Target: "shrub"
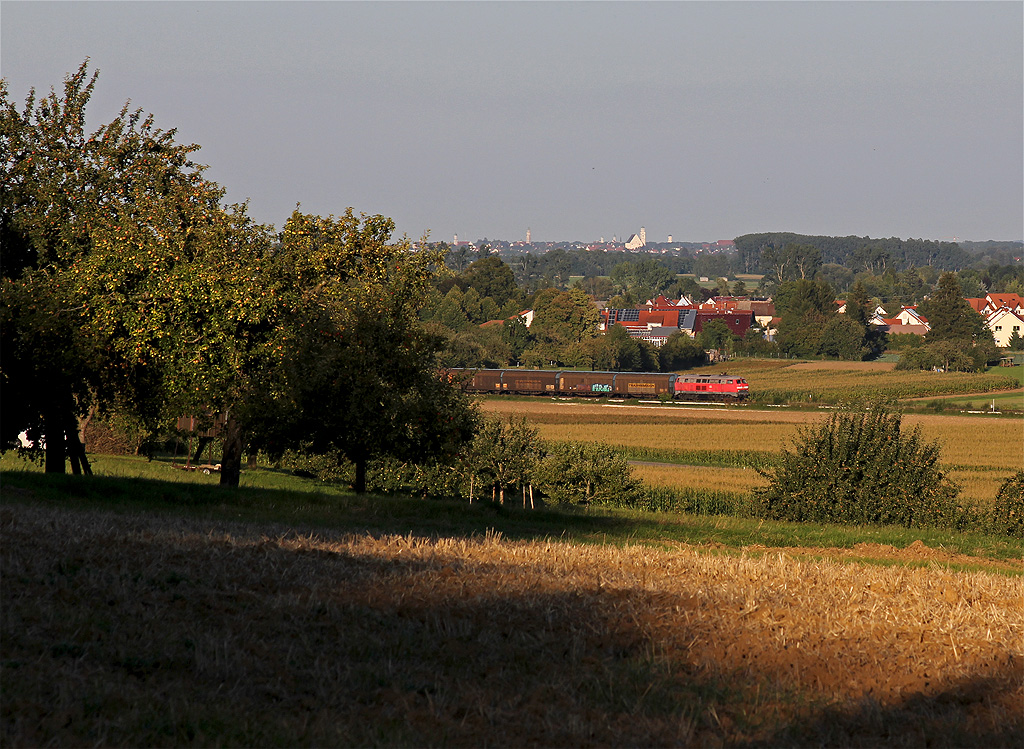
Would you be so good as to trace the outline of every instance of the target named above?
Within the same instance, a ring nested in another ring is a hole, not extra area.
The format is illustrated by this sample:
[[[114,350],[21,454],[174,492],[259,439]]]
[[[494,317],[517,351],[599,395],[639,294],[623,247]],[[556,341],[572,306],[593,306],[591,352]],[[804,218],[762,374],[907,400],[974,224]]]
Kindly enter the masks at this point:
[[[918,427],[908,432],[901,429],[901,414],[876,403],[862,411],[840,411],[818,426],[802,429],[775,467],[757,470],[771,482],[765,489],[755,490],[761,513],[769,518],[795,521],[890,524],[911,527],[951,527],[964,524],[968,519],[956,502],[959,490],[938,467],[939,447],[937,442],[924,442]]]
[[[547,453],[540,465],[536,485],[554,501],[565,503],[593,503],[617,506],[634,506],[642,494],[642,484],[632,476],[632,470],[626,459],[613,448],[607,445],[581,442],[556,442],[547,445]]]
[[[535,484],[534,475],[543,456],[543,451],[538,440],[538,431],[529,425],[524,417],[509,416],[506,420],[496,417],[486,417],[479,423],[477,433],[470,447],[468,458],[468,467],[471,474],[475,493],[489,486],[493,497],[504,504],[506,490],[514,490]]]
[[[1018,538],[1024,538],[1024,470],[1020,470],[1004,482],[997,495],[988,517],[989,529],[994,532]]]
[[[924,340],[923,336],[912,333],[889,333],[887,340],[887,350],[894,351],[900,351],[911,348],[921,348],[924,344]]]
[[[645,487],[642,492],[633,500],[632,507],[650,512],[672,512],[703,516],[709,515],[743,517],[750,516],[749,501],[746,496],[738,493],[697,487]]]
[[[334,454],[315,453],[307,449],[285,451],[276,462],[277,467],[287,470],[301,476],[313,477],[325,483],[332,484],[351,481],[353,473],[351,463]]]

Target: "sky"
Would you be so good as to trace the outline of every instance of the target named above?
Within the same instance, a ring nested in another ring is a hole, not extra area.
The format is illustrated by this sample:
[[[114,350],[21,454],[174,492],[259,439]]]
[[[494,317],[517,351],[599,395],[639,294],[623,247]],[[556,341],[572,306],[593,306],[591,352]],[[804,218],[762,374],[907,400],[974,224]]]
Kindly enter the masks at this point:
[[[548,241],[623,240],[645,227],[648,241],[712,241],[765,231],[949,240],[1024,239],[1024,2],[1007,2],[71,2],[1,2],[0,6],[0,70],[11,100],[20,105],[31,87],[46,92],[87,59],[101,74],[87,115],[95,126],[112,119],[126,100],[154,115],[162,129],[177,128],[178,141],[202,145],[198,157],[233,202],[247,201],[255,219],[280,227],[297,205],[306,213],[338,214],[347,209],[394,218],[398,235],[442,241],[490,239]]]

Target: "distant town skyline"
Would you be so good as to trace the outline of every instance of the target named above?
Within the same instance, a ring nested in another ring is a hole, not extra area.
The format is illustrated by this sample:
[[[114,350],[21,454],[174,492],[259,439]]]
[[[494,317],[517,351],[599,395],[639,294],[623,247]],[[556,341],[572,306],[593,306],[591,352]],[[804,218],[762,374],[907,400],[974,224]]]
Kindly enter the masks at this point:
[[[321,214],[355,211],[390,216],[409,238],[523,238],[529,226],[533,242],[594,241],[600,237],[627,237],[644,225],[651,240],[710,241],[756,232],[984,241],[1024,239],[1024,4],[1017,2],[51,2],[1,1],[0,66],[11,100],[21,103],[32,86],[44,93],[85,60],[101,72],[89,115],[95,126],[112,118],[126,100],[155,115],[157,125],[203,147],[197,156],[232,201],[247,201],[254,218],[280,227],[294,208]]]

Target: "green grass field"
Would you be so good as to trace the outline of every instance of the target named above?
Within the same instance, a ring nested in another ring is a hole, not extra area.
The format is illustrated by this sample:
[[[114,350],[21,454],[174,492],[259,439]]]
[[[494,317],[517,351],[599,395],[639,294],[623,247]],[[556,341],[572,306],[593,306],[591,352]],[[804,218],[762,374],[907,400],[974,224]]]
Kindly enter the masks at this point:
[[[182,471],[167,461],[149,461],[141,457],[93,456],[94,477],[43,474],[40,467],[7,453],[0,461],[3,503],[26,501],[110,510],[121,513],[148,512],[196,517],[208,520],[266,522],[350,532],[439,534],[470,537],[496,530],[508,538],[529,539],[555,538],[581,543],[713,544],[738,553],[747,546],[851,548],[864,542],[902,548],[916,541],[963,555],[1002,562],[1024,557],[1024,541],[948,531],[877,527],[818,526],[743,518],[681,515],[595,507],[555,506],[532,512],[518,509],[513,504],[506,507],[353,494],[350,490],[266,467],[243,471],[239,490],[220,488],[217,476]]]

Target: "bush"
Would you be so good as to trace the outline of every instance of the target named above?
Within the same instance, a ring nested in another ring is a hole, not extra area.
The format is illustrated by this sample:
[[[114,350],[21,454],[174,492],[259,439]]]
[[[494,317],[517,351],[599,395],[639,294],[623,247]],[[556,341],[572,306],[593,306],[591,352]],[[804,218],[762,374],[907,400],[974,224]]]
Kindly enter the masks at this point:
[[[632,470],[627,460],[613,448],[607,445],[577,442],[557,442],[546,445],[547,453],[539,467],[536,486],[554,501],[564,503],[590,503],[629,507],[635,506],[642,495],[642,484],[632,476]]]
[[[1018,538],[1024,538],[1024,470],[1020,470],[1016,474],[1005,481],[998,492],[988,517],[988,525],[990,531]]]
[[[954,527],[963,525],[970,520],[957,503],[959,488],[947,479],[938,466],[939,445],[922,440],[919,427],[908,432],[901,429],[901,415],[877,403],[863,411],[843,411],[835,413],[823,424],[802,430],[774,468],[757,470],[771,482],[768,487],[754,491],[762,514],[771,519],[858,524],[868,523],[924,527]]]
[[[352,480],[353,473],[352,464],[335,454],[326,454],[316,453],[306,449],[285,451],[276,462],[277,467],[292,472],[297,475],[315,478],[325,483],[332,484],[348,482]]]
[[[889,333],[887,340],[887,350],[892,351],[902,351],[906,349],[916,348],[920,348],[924,346],[924,337],[920,335],[912,333]]]

